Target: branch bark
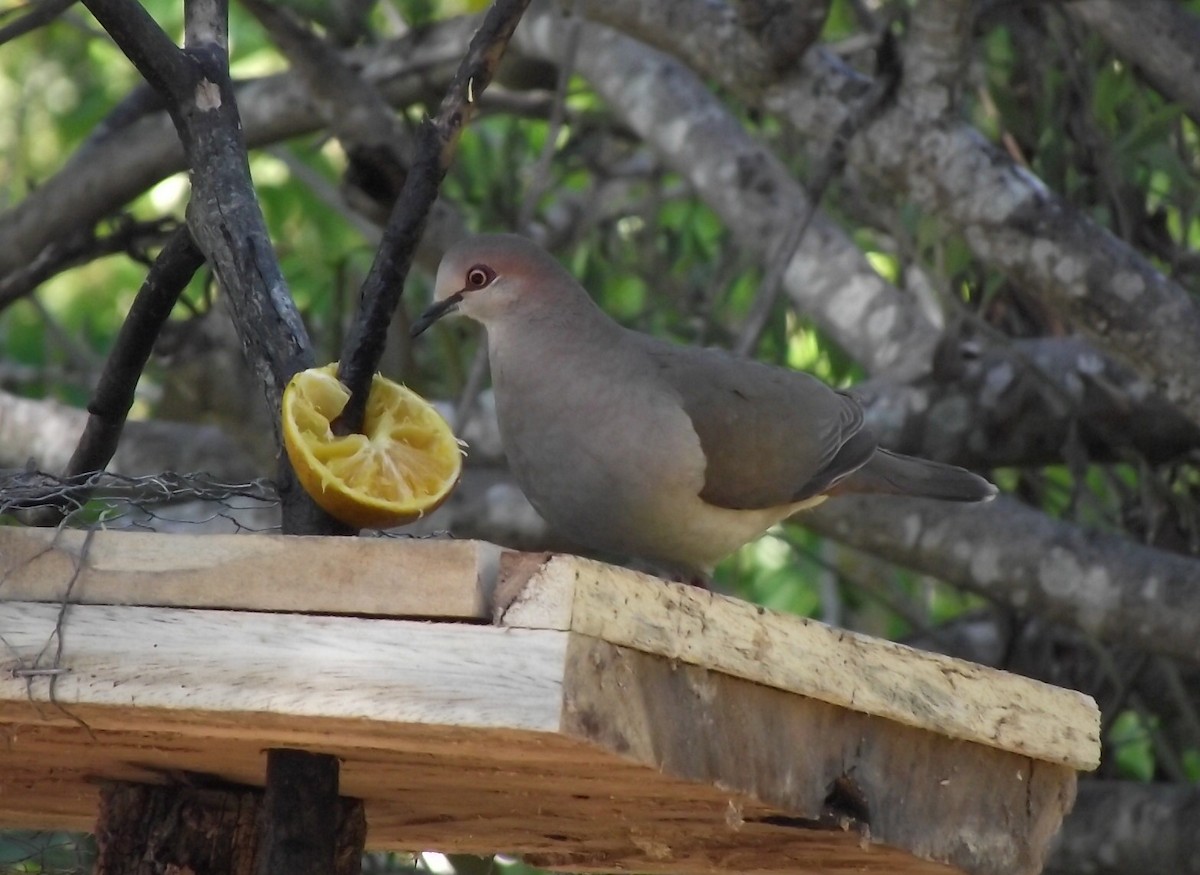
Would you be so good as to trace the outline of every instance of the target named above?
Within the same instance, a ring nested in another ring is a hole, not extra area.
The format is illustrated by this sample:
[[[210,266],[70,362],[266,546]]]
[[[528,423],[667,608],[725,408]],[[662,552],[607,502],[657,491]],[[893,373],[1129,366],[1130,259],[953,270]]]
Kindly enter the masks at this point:
[[[1171,101],[1181,104],[1192,120],[1200,124],[1200,20],[1182,4],[1168,0],[1141,0],[1137,4],[1116,0],[1077,0],[1059,5],[1065,14],[1084,23],[1105,39],[1120,56],[1140,69],[1153,86]]]
[[[619,115],[674,169],[690,181],[707,204],[720,216],[742,246],[766,261],[810,209],[807,193],[780,161],[752,137],[688,67],[611,29],[586,24],[576,59],[579,71]],[[903,381],[927,370],[939,332],[913,299],[896,289],[872,269],[860,249],[820,212],[816,213],[784,275],[785,289],[795,305],[819,324],[843,348],[873,373],[888,373]],[[518,47],[533,55],[556,61],[565,37],[565,22],[549,11],[532,12],[518,38]],[[637,4],[648,13],[673,4]]]
[[[1009,346],[988,348],[975,357],[940,356],[932,373],[907,384],[883,378],[857,384],[849,391],[864,404],[868,422],[887,448],[980,470],[999,467],[1033,467],[1063,463],[1076,443],[1091,461],[1108,462],[1138,457],[1156,465],[1171,461],[1200,446],[1200,429],[1156,394],[1145,380],[1097,353],[1080,338],[1045,338],[1013,341]]]
[[[184,288],[204,262],[203,254],[197,249],[187,228],[181,226],[170,237],[153,264],[126,317],[88,406],[89,419],[75,451],[63,472],[68,476],[104,469],[113,457],[134,399],[135,389],[153,350],[154,344]]]
[[[924,117],[900,105],[867,126],[854,140],[847,154],[852,167],[930,212],[959,233],[980,260],[1032,291],[1109,353],[1152,381],[1157,390],[1195,423],[1200,423],[1200,362],[1194,354],[1194,338],[1200,335],[1200,310],[1185,290],[1160,273],[1140,254],[1080,213],[967,125],[942,117]],[[745,100],[761,104],[805,135],[827,139],[840,129],[854,98],[869,84],[826,52],[809,52],[802,73],[765,84],[762,74],[767,59],[751,38],[736,33],[736,24],[701,0],[682,0],[669,4],[673,16],[686,16],[691,25],[685,29],[654,28],[654,38],[697,70],[718,79]],[[659,14],[632,0],[604,3],[583,3],[583,13],[613,26],[646,36],[648,22]],[[730,64],[731,50],[744,63]]]
[[[1172,655],[1196,664],[1200,656],[1200,560],[1132,543],[1121,537],[1059,521],[1004,496],[987,505],[965,508],[931,501],[848,497],[832,500],[797,517],[796,521],[817,533],[982,594],[1020,610],[1072,625],[1103,640],[1127,644],[1144,651]]]
[[[183,148],[166,113],[152,113],[113,132],[71,160],[51,178],[44,181],[17,206],[0,214],[0,235],[7,244],[0,249],[0,277],[6,277],[38,259],[43,251],[80,230],[87,230],[156,183],[188,166]],[[362,68],[364,77],[378,86],[392,105],[405,105],[428,96],[430,89],[448,81],[476,22],[472,17],[442,23],[416,36],[347,54],[349,63]],[[323,123],[301,78],[291,72],[237,84],[234,94],[240,108],[247,146],[260,146],[314,131]]]
[[[334,428],[344,433],[361,431],[371,381],[382,356],[390,324],[427,219],[443,179],[453,159],[461,133],[477,110],[477,98],[487,87],[530,0],[495,0],[471,43],[433,119],[424,120],[418,135],[416,154],[383,235],[382,240],[361,291],[360,303],[352,326],[344,341],[337,375],[350,391],[350,397]]]

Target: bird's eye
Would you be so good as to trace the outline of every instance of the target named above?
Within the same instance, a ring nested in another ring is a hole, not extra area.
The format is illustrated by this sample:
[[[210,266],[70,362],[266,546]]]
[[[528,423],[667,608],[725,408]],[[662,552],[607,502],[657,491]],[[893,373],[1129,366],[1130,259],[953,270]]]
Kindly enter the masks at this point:
[[[495,277],[495,273],[487,265],[479,264],[470,268],[466,274],[466,279],[467,289],[473,290],[482,288],[490,283]]]

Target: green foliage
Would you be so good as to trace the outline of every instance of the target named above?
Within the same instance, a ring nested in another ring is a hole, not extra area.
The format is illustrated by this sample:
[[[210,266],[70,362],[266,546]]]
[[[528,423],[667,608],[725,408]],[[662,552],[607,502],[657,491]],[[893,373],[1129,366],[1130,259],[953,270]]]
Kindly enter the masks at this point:
[[[1154,776],[1156,765],[1156,759],[1153,745],[1152,730],[1157,723],[1157,719],[1152,717],[1148,718],[1138,712],[1132,711],[1124,711],[1114,721],[1108,733],[1107,740],[1119,772],[1122,777],[1145,781],[1151,780]]]

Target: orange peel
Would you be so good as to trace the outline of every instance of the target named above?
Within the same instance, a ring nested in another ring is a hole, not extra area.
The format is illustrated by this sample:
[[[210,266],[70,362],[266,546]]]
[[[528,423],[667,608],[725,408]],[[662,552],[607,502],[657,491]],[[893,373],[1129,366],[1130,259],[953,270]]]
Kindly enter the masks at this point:
[[[360,528],[383,528],[406,524],[437,508],[455,488],[461,475],[462,447],[446,421],[429,402],[408,388],[376,374],[372,380],[361,434],[336,435],[331,427],[349,400],[350,392],[337,378],[337,363],[296,373],[284,391],[282,407],[283,442],[299,482],[319,506],[341,522]]]

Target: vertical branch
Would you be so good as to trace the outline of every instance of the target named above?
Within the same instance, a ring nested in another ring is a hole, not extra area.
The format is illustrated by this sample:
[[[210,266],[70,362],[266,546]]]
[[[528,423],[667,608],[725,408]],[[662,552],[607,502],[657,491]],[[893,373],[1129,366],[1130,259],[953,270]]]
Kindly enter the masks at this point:
[[[194,241],[212,267],[228,300],[246,357],[260,379],[269,409],[279,411],[285,386],[294,372],[313,366],[312,346],[278,265],[250,177],[248,157],[228,69],[228,0],[185,0],[186,49],[177,48],[136,0],[84,0],[85,4],[147,80],[166,98],[168,111],[178,131],[188,161],[192,193],[186,213]],[[296,483],[285,455],[281,457],[279,475],[285,532],[342,533],[348,531],[320,512]],[[276,446],[281,446],[279,416],[272,417]]]
[[[430,208],[452,159],[463,128],[474,115],[480,94],[487,87],[529,0],[496,0],[476,33],[434,119],[426,119],[419,129],[416,155],[388,223],[377,255],[363,286],[360,307],[343,345],[338,376],[352,394],[336,426],[343,434],[361,431],[369,385],[386,343],[387,329],[399,300]]]

